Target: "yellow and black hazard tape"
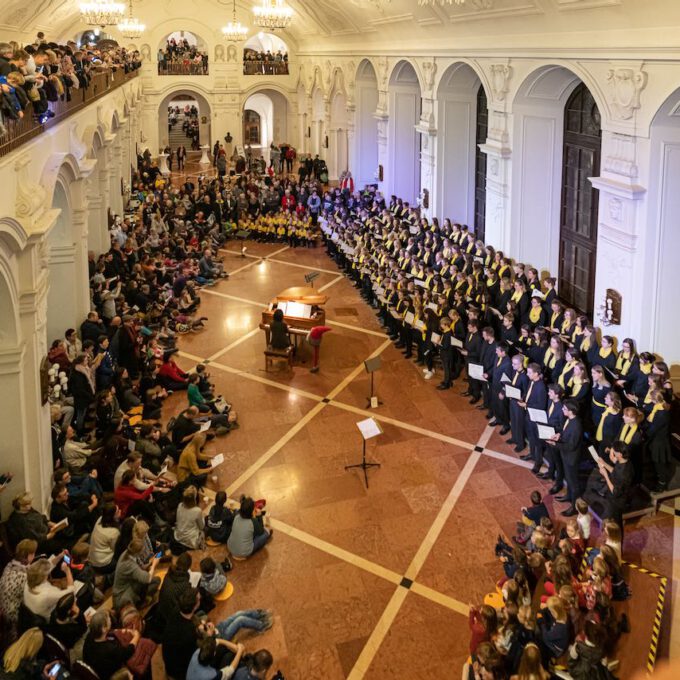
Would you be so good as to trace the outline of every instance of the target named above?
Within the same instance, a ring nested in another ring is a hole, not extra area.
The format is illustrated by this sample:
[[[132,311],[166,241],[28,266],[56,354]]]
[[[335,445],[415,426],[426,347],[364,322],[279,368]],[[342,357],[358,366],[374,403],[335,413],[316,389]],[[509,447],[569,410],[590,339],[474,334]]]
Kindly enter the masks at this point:
[[[659,580],[659,587],[652,631],[646,666],[647,668],[647,675],[651,675],[654,671],[657,656],[657,652],[665,601],[667,582],[667,577],[630,562],[623,561],[627,566],[641,573]]]
[[[622,564],[643,574],[659,580],[659,587],[650,643],[646,665],[648,677],[654,672],[657,655],[658,645],[665,602],[667,582],[668,578],[634,563],[622,560]],[[586,550],[579,571],[579,579],[582,579],[588,566],[588,556],[594,548],[591,547]]]

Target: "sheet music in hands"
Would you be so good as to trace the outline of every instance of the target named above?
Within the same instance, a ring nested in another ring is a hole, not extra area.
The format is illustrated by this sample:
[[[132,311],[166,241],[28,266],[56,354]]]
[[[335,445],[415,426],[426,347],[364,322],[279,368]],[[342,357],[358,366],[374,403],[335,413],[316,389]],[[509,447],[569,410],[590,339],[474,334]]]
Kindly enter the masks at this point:
[[[599,464],[602,460],[594,446],[590,446],[589,445],[588,450],[593,459],[594,459],[595,463],[599,465]]]
[[[211,467],[214,468],[224,462],[224,454],[220,453],[212,457],[210,461]]]
[[[527,409],[531,421],[537,423],[543,424],[547,424],[548,420],[546,412],[540,409],[528,408]]]
[[[481,381],[487,382],[487,380],[484,376],[484,370],[483,366],[478,364],[470,363],[468,366],[468,374],[469,378],[475,379]]]
[[[413,313],[411,312],[407,312],[404,318],[404,321],[407,325],[411,326],[413,324],[414,318],[415,318]]]
[[[378,423],[372,418],[368,418],[364,420],[357,422],[357,426],[360,431],[362,435],[363,439],[367,440],[375,437],[383,433],[383,432]]]
[[[507,397],[512,399],[521,400],[521,391],[520,389],[509,384],[505,384],[505,393]]]
[[[541,424],[537,424],[538,434],[540,439],[543,440],[551,439],[555,435],[555,431],[553,427],[547,425]]]

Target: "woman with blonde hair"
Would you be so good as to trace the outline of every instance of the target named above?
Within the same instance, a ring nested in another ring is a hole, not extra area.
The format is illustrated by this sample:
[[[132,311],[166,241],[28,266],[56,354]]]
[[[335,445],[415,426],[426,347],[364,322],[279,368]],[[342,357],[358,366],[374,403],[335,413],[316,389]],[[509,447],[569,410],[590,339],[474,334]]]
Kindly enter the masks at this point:
[[[42,670],[36,656],[42,647],[44,639],[42,631],[37,626],[29,629],[5,651],[3,658],[3,669],[5,678],[17,678],[17,680],[27,680],[40,676]]]
[[[178,484],[186,483],[192,484],[200,488],[204,485],[207,479],[207,473],[202,471],[199,461],[209,461],[211,457],[206,455],[202,452],[206,442],[206,434],[202,431],[193,436],[182,452],[179,459],[176,472]]]
[[[174,532],[174,541],[185,549],[202,549],[205,544],[204,530],[205,526],[204,516],[197,499],[198,493],[196,487],[190,486],[183,491],[182,499],[177,509],[176,524]]]
[[[49,582],[49,576],[55,566],[49,559],[41,558],[32,563],[27,570],[27,579],[24,588],[24,594],[23,603],[32,613],[49,621],[52,612],[61,598],[65,595],[74,591],[74,579],[70,568],[66,563],[62,562],[60,569],[66,574],[66,589],[61,589]]]
[[[547,607],[542,610],[542,617],[539,622],[539,644],[544,665],[548,665],[550,660],[559,658],[567,650],[571,635],[569,620],[563,600],[556,596],[550,596],[547,601]]]
[[[10,641],[15,640],[17,636],[17,626],[20,606],[23,600],[24,589],[27,579],[27,573],[28,567],[34,559],[38,546],[37,542],[31,539],[24,539],[17,545],[13,559],[7,564],[0,579],[0,609],[3,613],[8,628],[7,635]]]
[[[536,643],[530,642],[524,648],[517,672],[517,673],[511,676],[511,680],[547,680],[551,676],[544,668],[542,664],[541,653]]]

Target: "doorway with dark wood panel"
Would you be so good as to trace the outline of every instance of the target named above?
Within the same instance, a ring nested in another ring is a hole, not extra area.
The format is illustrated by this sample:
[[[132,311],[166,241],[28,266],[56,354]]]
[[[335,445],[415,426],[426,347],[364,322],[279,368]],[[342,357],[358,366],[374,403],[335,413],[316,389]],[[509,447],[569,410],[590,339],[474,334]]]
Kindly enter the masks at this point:
[[[559,295],[567,305],[593,318],[597,247],[598,203],[598,191],[592,187],[589,178],[598,176],[600,171],[601,139],[601,122],[599,110],[588,88],[581,82],[570,96],[565,107],[564,118],[563,162],[560,231],[560,262],[558,284]]]

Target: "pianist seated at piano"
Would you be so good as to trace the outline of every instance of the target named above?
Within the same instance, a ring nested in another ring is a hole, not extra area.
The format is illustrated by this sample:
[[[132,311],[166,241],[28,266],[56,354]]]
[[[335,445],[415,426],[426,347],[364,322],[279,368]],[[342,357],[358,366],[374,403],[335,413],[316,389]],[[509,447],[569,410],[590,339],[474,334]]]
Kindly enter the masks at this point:
[[[270,345],[272,349],[283,350],[287,349],[291,344],[288,326],[284,320],[284,312],[280,309],[276,309],[273,314],[273,318],[270,324]]]

